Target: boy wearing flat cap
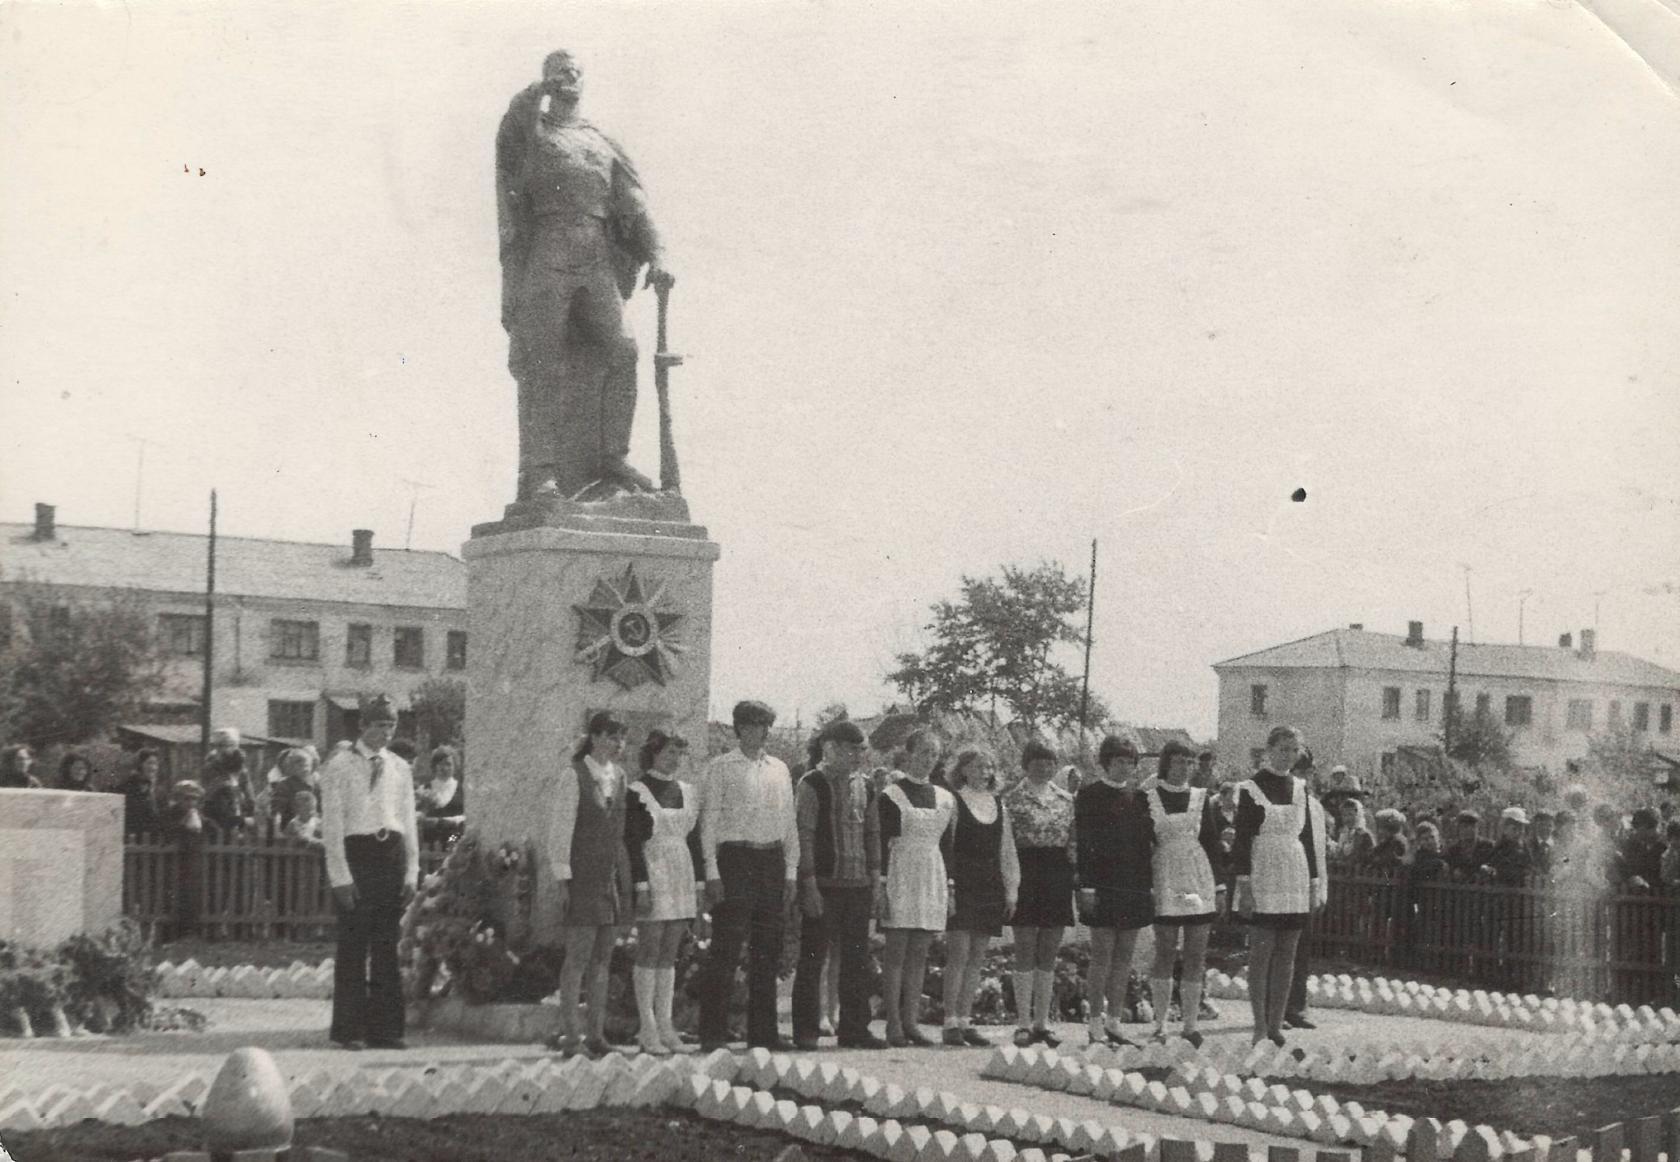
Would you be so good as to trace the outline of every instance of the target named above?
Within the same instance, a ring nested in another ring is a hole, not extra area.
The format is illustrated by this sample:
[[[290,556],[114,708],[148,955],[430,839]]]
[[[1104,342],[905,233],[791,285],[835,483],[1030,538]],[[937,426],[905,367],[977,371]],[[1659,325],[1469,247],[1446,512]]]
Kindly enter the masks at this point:
[[[404,1011],[397,948],[402,913],[417,888],[419,862],[415,801],[410,765],[387,749],[398,718],[391,699],[381,694],[361,704],[361,734],[353,746],[335,751],[321,769],[321,836],[338,919],[331,1040],[343,1048],[404,1048]]]

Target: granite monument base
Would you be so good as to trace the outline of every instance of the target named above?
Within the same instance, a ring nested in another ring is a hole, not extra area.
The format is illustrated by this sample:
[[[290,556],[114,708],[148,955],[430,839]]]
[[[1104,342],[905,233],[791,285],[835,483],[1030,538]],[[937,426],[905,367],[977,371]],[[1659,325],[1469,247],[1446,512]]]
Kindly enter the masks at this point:
[[[709,689],[713,565],[720,553],[703,528],[687,523],[687,509],[678,497],[653,496],[594,503],[534,500],[510,506],[505,521],[477,526],[462,553],[468,567],[469,666],[465,734],[467,827],[492,849],[504,843],[533,844],[537,855],[531,911],[532,939],[550,945],[560,938],[553,874],[545,851],[554,787],[593,711],[610,709],[631,727],[626,768],[635,775],[635,748],[651,727],[673,731],[690,741],[692,762],[704,761]]]
[[[121,795],[33,789],[0,789],[0,941],[49,950],[77,933],[99,934],[119,922],[122,906],[124,800]]]

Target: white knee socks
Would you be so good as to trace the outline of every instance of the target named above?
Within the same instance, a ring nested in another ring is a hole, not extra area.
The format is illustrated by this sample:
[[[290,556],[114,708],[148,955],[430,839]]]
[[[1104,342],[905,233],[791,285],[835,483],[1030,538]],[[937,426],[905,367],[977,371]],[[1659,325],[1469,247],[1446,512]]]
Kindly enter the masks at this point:
[[[656,968],[637,965],[633,967],[633,983],[639,1018],[638,1043],[643,1051],[651,1055],[662,1056],[671,1053],[661,1039],[655,1014]]]
[[[1024,1029],[1032,1027],[1034,1005],[1035,972],[1029,971],[1013,971],[1012,978],[1017,1011],[1017,1022],[1019,1027]]]
[[[666,966],[655,969],[655,1014],[661,1042],[673,1052],[681,1052],[685,1047],[674,1024],[673,1016],[675,967]]]

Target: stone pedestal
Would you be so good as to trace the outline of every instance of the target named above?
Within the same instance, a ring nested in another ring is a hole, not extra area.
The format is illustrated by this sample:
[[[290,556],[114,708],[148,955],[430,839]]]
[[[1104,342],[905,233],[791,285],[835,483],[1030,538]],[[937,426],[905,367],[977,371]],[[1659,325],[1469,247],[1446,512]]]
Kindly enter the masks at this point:
[[[468,567],[469,667],[465,734],[467,824],[487,845],[532,841],[538,850],[532,920],[536,940],[548,944],[558,938],[553,881],[545,850],[554,782],[595,710],[612,710],[631,726],[626,768],[634,773],[634,748],[654,726],[685,736],[697,763],[705,754],[711,648],[712,568],[720,549],[693,523],[681,498],[660,495],[594,503],[534,500],[509,506],[504,521],[478,526],[462,553]]]
[[[117,923],[121,915],[122,901],[124,799],[118,794],[4,788],[0,793],[0,940],[49,950],[76,933],[100,933]]]

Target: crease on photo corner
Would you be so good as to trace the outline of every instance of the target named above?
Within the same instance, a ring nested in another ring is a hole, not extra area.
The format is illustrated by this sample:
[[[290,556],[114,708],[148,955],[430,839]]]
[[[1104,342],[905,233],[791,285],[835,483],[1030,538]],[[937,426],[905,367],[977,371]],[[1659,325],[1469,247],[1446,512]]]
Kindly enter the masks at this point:
[[[1659,0],[1580,0],[1579,7],[1649,68],[1657,80],[1672,96],[1680,97],[1680,15]]]

